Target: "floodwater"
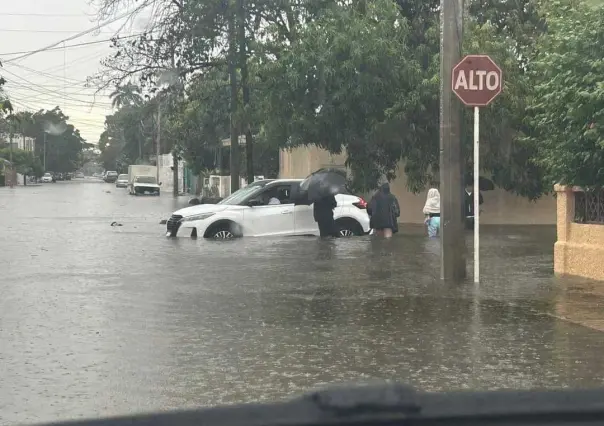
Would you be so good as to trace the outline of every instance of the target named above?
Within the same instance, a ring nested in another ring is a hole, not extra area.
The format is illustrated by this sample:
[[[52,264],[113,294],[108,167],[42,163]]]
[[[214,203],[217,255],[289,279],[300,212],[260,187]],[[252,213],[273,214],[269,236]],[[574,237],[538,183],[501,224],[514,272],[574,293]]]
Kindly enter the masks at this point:
[[[450,286],[439,281],[439,240],[427,240],[416,228],[404,229],[390,241],[365,237],[322,242],[315,238],[244,239],[228,242],[166,238],[160,221],[188,200],[184,197],[131,197],[113,185],[87,180],[16,189],[0,188],[0,424],[29,423],[196,407],[250,401],[271,401],[286,398],[328,383],[381,379],[403,381],[424,390],[579,387],[600,386],[604,380],[604,339],[599,331],[556,318],[568,284],[552,279],[552,249],[556,230],[550,227],[486,228],[482,234],[482,283],[477,289],[472,282]],[[123,223],[122,227],[110,227],[112,221]]]

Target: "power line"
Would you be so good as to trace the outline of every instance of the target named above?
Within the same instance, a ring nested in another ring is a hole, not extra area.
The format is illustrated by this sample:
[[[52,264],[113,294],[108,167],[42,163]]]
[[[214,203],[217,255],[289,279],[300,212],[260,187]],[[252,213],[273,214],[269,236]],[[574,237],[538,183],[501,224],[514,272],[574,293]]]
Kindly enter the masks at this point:
[[[37,86],[40,90],[35,89],[31,87],[27,89],[32,91],[40,93],[45,94],[49,93],[58,96],[63,96],[60,92],[46,89],[42,86],[37,85],[17,75],[8,70],[4,71],[23,81],[33,86]],[[69,97],[64,97],[67,99],[73,100],[77,102],[81,102],[88,103],[92,108],[95,104],[100,105],[102,103],[83,101],[80,99]],[[12,83],[18,85],[18,83]],[[108,103],[104,104],[108,106]]]
[[[74,44],[57,47],[49,48],[44,51],[63,50],[69,48],[79,47],[108,42],[115,40],[119,40],[137,37],[146,33],[139,33],[135,34],[126,36],[121,36],[116,38],[112,38],[94,41]],[[12,52],[0,53],[0,56],[14,55],[23,54],[28,54],[34,52],[36,52],[32,50],[27,51],[22,51]]]
[[[78,84],[85,83],[87,80],[76,80],[73,78],[69,78],[52,73],[70,68],[69,69],[83,65],[94,59],[100,60],[104,56],[102,51],[93,51],[92,53],[78,58],[70,62],[68,66],[59,65],[53,66],[42,70],[38,70],[15,63],[8,64],[9,67],[13,66],[23,70],[31,74],[35,74],[40,76],[45,77],[45,81],[52,80],[56,80],[56,82],[64,82],[68,84]],[[40,84],[45,84],[44,82]]]
[[[40,52],[42,52],[55,47],[61,44],[78,38],[88,34],[97,30],[103,27],[126,17],[131,16],[142,7],[139,7],[134,10],[126,12],[115,17],[109,20],[99,24],[85,31],[79,33],[67,38],[51,44],[42,48],[33,51],[29,53],[18,56],[4,61],[6,63],[26,58]]]
[[[30,16],[51,17],[85,17],[90,15],[84,14],[53,14],[31,13],[10,13],[0,12],[0,16]]]
[[[38,33],[77,33],[81,31],[82,30],[42,30],[20,29],[6,29],[0,28],[0,32],[17,32]],[[98,32],[100,33],[109,34],[112,32],[108,31],[110,32],[104,31],[106,32]]]

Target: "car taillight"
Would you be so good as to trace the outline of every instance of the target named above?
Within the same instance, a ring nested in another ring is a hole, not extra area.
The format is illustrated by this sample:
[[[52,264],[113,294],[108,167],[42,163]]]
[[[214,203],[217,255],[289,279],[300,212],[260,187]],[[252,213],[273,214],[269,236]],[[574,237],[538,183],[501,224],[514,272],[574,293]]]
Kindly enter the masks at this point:
[[[355,206],[360,209],[366,209],[367,207],[367,203],[363,198],[359,197],[359,201],[352,204]]]

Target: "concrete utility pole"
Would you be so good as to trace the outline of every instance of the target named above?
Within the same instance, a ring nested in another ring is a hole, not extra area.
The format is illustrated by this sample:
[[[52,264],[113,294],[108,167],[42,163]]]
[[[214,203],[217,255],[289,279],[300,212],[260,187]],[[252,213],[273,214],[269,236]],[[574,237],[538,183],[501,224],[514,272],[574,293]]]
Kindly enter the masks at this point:
[[[179,173],[178,175],[179,163],[178,157],[174,152],[173,155],[173,195],[174,197],[178,197],[179,193]]]
[[[440,182],[441,204],[441,279],[447,281],[458,282],[464,279],[466,275],[464,226],[463,225],[463,171],[464,163],[462,154],[461,133],[462,108],[461,103],[452,92],[452,70],[461,58],[463,31],[464,0],[440,0],[441,47],[440,90]]]
[[[46,131],[44,131],[43,136],[44,134],[43,141],[44,141],[43,146],[43,164],[44,172],[46,172],[46,148],[47,142]]]
[[[161,123],[161,99],[158,98],[157,124],[157,132],[156,155],[156,175],[157,183],[160,184],[160,145]]]
[[[9,160],[11,164],[10,189],[11,187],[12,189],[14,185],[13,181],[16,175],[15,172],[15,168],[13,162],[13,135],[12,131],[10,131],[9,140],[9,145],[10,149]]]

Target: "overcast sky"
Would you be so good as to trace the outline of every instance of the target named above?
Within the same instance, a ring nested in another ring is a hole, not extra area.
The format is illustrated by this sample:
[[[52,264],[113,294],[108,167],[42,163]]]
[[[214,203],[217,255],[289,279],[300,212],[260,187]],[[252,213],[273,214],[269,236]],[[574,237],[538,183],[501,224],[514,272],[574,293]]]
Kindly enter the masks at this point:
[[[108,39],[116,33],[126,19],[118,21],[92,33],[67,41],[54,48],[19,59],[21,55],[69,38],[97,26],[96,8],[87,0],[3,0],[0,10],[0,60],[3,64],[0,73],[8,82],[5,89],[17,110],[30,110],[49,109],[59,105],[70,120],[88,142],[97,143],[106,115],[111,113],[109,94],[111,90],[95,95],[96,88],[85,88],[86,78],[101,70],[100,60],[112,53]],[[121,36],[139,33],[143,27],[139,21],[119,31]],[[81,43],[90,43],[83,46],[73,46]]]

